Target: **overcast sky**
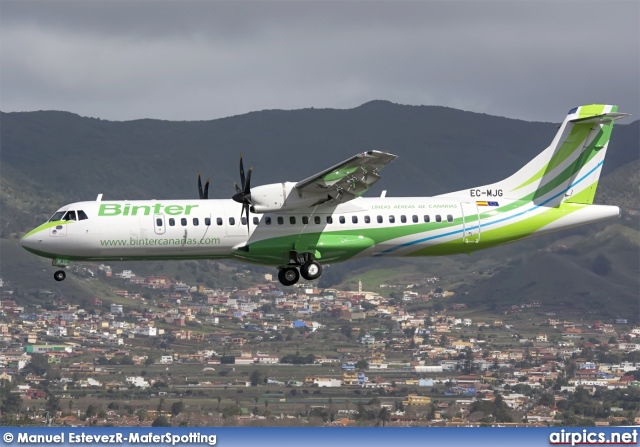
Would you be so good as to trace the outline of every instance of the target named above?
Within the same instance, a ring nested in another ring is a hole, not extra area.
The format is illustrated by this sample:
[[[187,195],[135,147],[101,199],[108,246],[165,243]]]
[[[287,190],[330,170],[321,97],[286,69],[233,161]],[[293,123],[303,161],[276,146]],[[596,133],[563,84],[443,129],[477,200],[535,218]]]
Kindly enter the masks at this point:
[[[558,122],[572,106],[594,103],[618,104],[621,110],[640,118],[640,1],[542,1],[279,1],[62,1],[0,0],[0,111],[62,110],[110,120],[153,118],[176,120],[206,120],[266,109],[351,108],[377,98],[410,105],[438,105],[528,120]]]

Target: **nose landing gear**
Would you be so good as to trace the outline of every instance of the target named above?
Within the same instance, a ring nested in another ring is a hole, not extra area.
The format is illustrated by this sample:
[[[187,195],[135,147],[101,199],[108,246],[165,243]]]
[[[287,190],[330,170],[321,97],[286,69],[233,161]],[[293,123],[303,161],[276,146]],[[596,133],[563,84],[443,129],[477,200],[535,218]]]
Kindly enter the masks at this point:
[[[54,273],[54,279],[57,281],[62,281],[66,278],[66,274],[63,270],[59,270]]]

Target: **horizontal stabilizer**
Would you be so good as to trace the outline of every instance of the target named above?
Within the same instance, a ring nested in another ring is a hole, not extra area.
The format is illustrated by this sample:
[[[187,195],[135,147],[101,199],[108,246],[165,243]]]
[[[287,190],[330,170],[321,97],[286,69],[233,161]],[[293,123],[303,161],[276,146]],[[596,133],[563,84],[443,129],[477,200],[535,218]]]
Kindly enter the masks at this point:
[[[630,116],[629,114],[613,112],[611,113],[606,113],[594,116],[587,117],[574,119],[569,122],[576,123],[594,123],[599,124],[608,123],[608,122]]]

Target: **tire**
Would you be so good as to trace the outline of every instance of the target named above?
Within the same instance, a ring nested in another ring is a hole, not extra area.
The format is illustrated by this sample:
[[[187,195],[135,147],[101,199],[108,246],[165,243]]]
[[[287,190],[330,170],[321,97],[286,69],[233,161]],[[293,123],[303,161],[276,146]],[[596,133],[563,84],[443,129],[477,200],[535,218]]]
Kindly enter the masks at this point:
[[[285,286],[291,286],[297,283],[299,279],[300,275],[297,269],[290,267],[280,269],[278,274],[278,278],[281,284]]]
[[[315,280],[319,278],[322,274],[322,265],[315,261],[310,261],[300,266],[300,273],[302,277],[306,280]]]
[[[66,278],[66,274],[63,270],[59,270],[54,273],[54,279],[57,281],[62,281]]]

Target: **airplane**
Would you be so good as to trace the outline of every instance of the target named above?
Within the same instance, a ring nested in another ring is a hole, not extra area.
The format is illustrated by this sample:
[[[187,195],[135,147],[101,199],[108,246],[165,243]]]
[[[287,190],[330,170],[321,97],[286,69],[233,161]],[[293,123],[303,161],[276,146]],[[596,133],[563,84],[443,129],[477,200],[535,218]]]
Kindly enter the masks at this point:
[[[236,192],[231,199],[208,199],[209,180],[203,189],[198,173],[199,200],[162,200],[102,201],[102,193],[96,200],[68,204],[62,207],[46,222],[24,235],[20,244],[33,254],[52,259],[52,266],[66,268],[74,261],[233,259],[244,262],[277,267],[280,284],[291,287],[301,278],[310,281],[320,278],[324,265],[365,257],[427,256],[468,253],[534,236],[621,216],[618,206],[593,205],[593,201],[614,122],[629,115],[617,112],[618,106],[594,104],[571,108],[548,147],[513,175],[499,182],[430,197],[386,197],[386,191],[379,197],[366,198],[361,196],[381,178],[380,170],[396,158],[393,154],[377,151],[363,152],[302,181],[277,183],[251,187],[251,169],[246,173],[240,156],[240,185],[235,185]],[[66,277],[64,269],[54,272],[54,280],[61,281]]]

